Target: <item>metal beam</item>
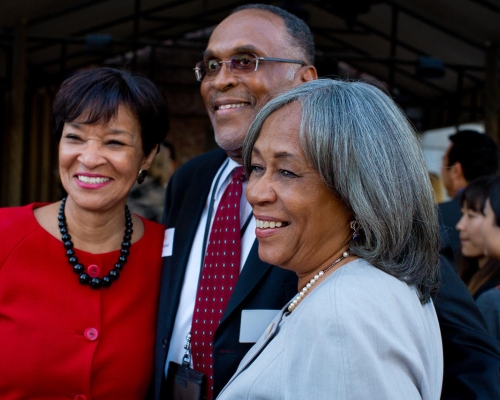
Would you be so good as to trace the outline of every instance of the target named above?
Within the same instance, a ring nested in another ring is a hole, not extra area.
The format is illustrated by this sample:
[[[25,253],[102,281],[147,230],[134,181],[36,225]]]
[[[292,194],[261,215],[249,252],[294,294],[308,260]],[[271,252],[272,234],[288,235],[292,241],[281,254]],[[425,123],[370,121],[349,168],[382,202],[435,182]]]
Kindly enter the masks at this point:
[[[13,57],[11,103],[11,129],[7,131],[7,144],[6,149],[8,154],[5,174],[6,178],[4,181],[6,198],[6,205],[11,206],[17,206],[21,205],[22,195],[22,169],[24,136],[25,108],[26,55],[26,40],[27,26],[26,21],[21,21],[16,27]]]
[[[385,56],[377,56],[369,54],[365,54],[339,53],[335,47],[331,47],[330,52],[335,52],[335,56],[339,59],[346,61],[350,61],[366,63],[380,63],[389,65],[392,63],[399,65],[409,65],[416,66],[419,60],[413,59],[408,59],[395,57]],[[468,70],[478,72],[484,72],[484,67],[482,66],[461,64],[445,64],[449,67],[458,70]]]
[[[392,40],[391,36],[380,30],[358,20],[354,21],[354,23],[360,26],[364,29],[388,41]],[[395,40],[397,45],[420,56],[432,56],[425,52],[398,39]],[[465,74],[465,77],[470,80],[476,84],[482,84],[482,81],[475,77],[469,74]],[[327,8],[325,8],[321,3],[315,2],[314,3],[315,6],[323,11],[330,12]],[[447,64],[448,67],[458,74],[458,70],[451,64]]]
[[[456,94],[454,98],[454,102],[451,113],[452,117],[452,123],[458,128],[460,124],[460,117],[462,113],[463,108],[462,104],[463,100],[464,88],[464,71],[462,70],[458,72],[457,81],[457,85]]]
[[[500,13],[500,7],[497,6],[490,3],[490,2],[483,0],[469,0],[484,7],[489,9],[491,11],[498,13]]]
[[[166,48],[195,49],[204,50],[205,47],[202,48],[198,46],[185,46],[167,45],[160,41],[152,40],[137,40],[136,42],[132,39],[119,40],[115,39],[110,42],[115,46],[122,46],[127,48],[105,54],[93,58],[93,61],[84,64],[84,65],[101,60],[103,60],[117,56],[124,53],[129,49],[133,48],[134,44],[136,44],[140,47],[153,46],[151,47]],[[67,55],[65,60],[70,61],[80,57],[88,56],[89,57],[94,57],[86,51],[80,51]],[[85,38],[65,38],[64,43],[81,44],[85,44]],[[59,63],[59,58],[57,58],[37,64],[38,67],[43,68]]]
[[[396,55],[398,36],[398,21],[399,11],[396,6],[391,6],[391,32],[390,53],[391,59],[395,59]],[[388,82],[391,89],[395,87],[395,64],[391,62],[389,70],[389,75]]]
[[[209,18],[211,15],[216,14],[234,9],[236,6],[240,5],[241,1],[238,1],[225,6],[214,9],[209,12],[202,12],[193,16],[192,19],[194,21],[198,21]],[[142,31],[139,36],[150,36],[155,34],[163,30],[179,26],[185,23],[181,21],[178,21],[167,27],[163,26],[156,28],[151,29],[147,31]],[[67,58],[68,60],[80,57],[88,54],[85,52],[78,52],[68,55]],[[185,35],[185,34],[193,30],[190,28],[176,35],[171,35],[170,38],[174,39],[174,40]],[[51,60],[39,64],[42,68],[56,63],[59,61],[57,60]],[[123,43],[130,40],[130,37],[120,41]],[[105,58],[111,57],[110,55]]]
[[[498,114],[499,106],[499,74],[498,69],[499,47],[495,44],[490,44],[487,48],[485,60],[485,84],[484,101],[485,123],[485,130],[487,134],[491,136],[498,145],[500,145],[499,118]]]
[[[28,26],[31,27],[38,24],[44,23],[53,19],[56,19],[69,14],[77,12],[85,8],[88,8],[97,4],[98,4],[110,1],[111,0],[89,0],[91,1],[86,1],[79,4],[73,5],[63,9],[47,15],[37,18],[33,19],[28,22]]]
[[[117,19],[100,24],[92,26],[88,28],[72,33],[72,36],[83,36],[90,33],[94,33],[100,31],[110,28],[114,26],[133,21],[136,16],[133,12],[132,14],[124,17],[118,18]],[[174,7],[196,1],[197,0],[180,0],[164,5],[150,8],[139,13],[139,17],[142,18],[156,12],[161,12]],[[33,46],[28,49],[29,52],[37,51],[47,47],[47,45],[40,45],[38,46]]]
[[[393,6],[399,6],[400,11],[432,27],[437,30],[450,36],[479,50],[484,51],[485,47],[484,45],[469,38],[430,19],[414,11],[407,7],[401,5],[391,0],[383,0],[387,3]]]
[[[140,33],[140,22],[141,16],[140,18],[141,6],[141,0],[134,0],[134,11],[133,30],[132,34],[133,46],[133,50],[134,56],[132,60],[132,66],[134,70],[138,66],[137,59],[137,51],[139,47],[138,42],[139,37]]]
[[[445,89],[438,86],[430,82],[418,79],[412,74],[405,70],[395,67],[395,71],[411,79],[416,81],[420,84],[428,87],[442,94],[451,95],[451,93]],[[314,32],[334,42],[338,43],[351,49],[357,53],[362,55],[369,56],[369,53],[353,45],[348,43],[343,40],[336,38],[324,33],[320,30],[312,28]]]
[[[214,21],[212,24],[209,19],[213,15],[233,10],[233,9],[242,4],[242,1],[236,1],[225,6],[213,9],[209,12],[203,11],[199,13],[192,16],[190,21],[196,22],[205,21],[205,27],[212,25],[217,25],[221,20]],[[158,33],[158,32],[185,24],[190,22],[182,21],[177,21],[168,26],[162,26],[155,28],[142,32],[142,35],[146,36],[150,36]],[[176,35],[169,36],[174,39],[181,37],[187,33],[192,32],[192,28],[191,28],[181,33]]]

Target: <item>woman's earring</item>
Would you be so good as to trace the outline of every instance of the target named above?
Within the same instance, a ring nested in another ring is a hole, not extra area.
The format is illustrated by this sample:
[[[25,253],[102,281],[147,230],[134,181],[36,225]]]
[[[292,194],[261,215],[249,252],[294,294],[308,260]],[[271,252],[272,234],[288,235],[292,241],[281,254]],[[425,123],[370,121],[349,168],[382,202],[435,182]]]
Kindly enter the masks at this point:
[[[142,184],[144,181],[148,173],[147,170],[143,169],[141,169],[138,174],[137,181],[138,184]]]
[[[351,221],[350,226],[350,227],[353,231],[353,241],[356,242],[359,240],[359,233],[360,225],[358,221],[356,220],[353,221]]]

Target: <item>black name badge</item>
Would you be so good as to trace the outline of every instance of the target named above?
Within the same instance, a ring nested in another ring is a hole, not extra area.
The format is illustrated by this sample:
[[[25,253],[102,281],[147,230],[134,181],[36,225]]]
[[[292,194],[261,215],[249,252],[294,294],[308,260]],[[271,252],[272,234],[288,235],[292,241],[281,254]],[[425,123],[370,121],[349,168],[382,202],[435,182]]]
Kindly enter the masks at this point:
[[[167,382],[166,386],[162,392],[162,398],[165,400],[205,400],[205,382],[206,378],[204,374],[190,368],[171,361],[169,365],[167,377]]]

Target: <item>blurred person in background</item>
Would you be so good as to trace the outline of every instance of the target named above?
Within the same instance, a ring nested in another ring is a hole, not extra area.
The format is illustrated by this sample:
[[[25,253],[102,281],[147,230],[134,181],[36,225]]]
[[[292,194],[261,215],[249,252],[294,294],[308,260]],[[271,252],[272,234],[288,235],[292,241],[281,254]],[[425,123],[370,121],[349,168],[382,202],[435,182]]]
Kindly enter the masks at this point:
[[[166,102],[158,89],[146,78],[113,68],[102,68],[81,72],[64,81],[54,101],[53,118],[58,145],[59,177],[68,196],[53,204],[34,203],[26,206],[0,209],[0,338],[0,399],[5,400],[32,399],[142,399],[147,395],[153,368],[154,343],[164,227],[131,213],[126,206],[127,197],[134,182],[142,180],[169,128]]]
[[[175,149],[173,145],[169,142],[165,141],[160,145],[159,150],[150,167],[147,176],[142,184],[136,183],[132,188],[127,203],[131,211],[145,218],[160,223],[163,212],[165,199],[165,189],[170,178],[175,171],[177,164]]]
[[[481,229],[481,233],[483,238],[485,249],[485,255],[496,260],[500,260],[500,177],[496,176],[492,181],[488,197],[485,204],[484,213],[485,217]],[[476,302],[485,319],[491,334],[500,341],[500,285],[485,292],[479,296]]]
[[[442,181],[448,196],[453,200],[439,204],[439,210],[444,226],[447,230],[448,234],[456,261],[460,250],[460,241],[458,232],[456,226],[462,215],[459,198],[461,193],[468,183],[479,177],[496,174],[498,169],[499,158],[497,146],[491,137],[476,131],[470,130],[463,130],[449,136],[451,143],[443,157],[441,172]]]
[[[437,173],[433,172],[429,172],[429,178],[432,186],[434,198],[435,203],[439,203],[443,202],[445,198],[444,193],[442,182],[440,177]]]
[[[475,299],[485,291],[500,284],[500,261],[490,258],[485,255],[484,241],[481,232],[482,225],[484,222],[484,211],[485,203],[489,193],[491,183],[495,179],[495,175],[479,178],[471,182],[462,192],[460,196],[460,200],[462,216],[455,228],[459,231],[461,246],[460,253],[457,262],[459,272],[462,279],[467,285],[472,295]]]

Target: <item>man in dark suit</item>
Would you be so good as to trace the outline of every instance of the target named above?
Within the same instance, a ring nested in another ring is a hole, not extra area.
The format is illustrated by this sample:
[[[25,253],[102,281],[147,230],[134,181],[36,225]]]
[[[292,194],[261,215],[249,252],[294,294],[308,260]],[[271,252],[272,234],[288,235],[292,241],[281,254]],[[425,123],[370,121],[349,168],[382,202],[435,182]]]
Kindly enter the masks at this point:
[[[168,227],[166,242],[167,249],[173,244],[172,253],[165,253],[159,316],[156,368],[156,399],[170,361],[181,363],[187,336],[190,331],[202,260],[218,201],[230,181],[231,170],[242,163],[241,147],[247,131],[258,110],[274,95],[317,77],[314,61],[314,43],[309,27],[299,19],[276,7],[264,6],[264,9],[243,9],[228,16],[212,33],[205,55],[205,60],[211,63],[207,68],[219,68],[216,74],[204,76],[201,82],[201,92],[214,128],[215,138],[221,149],[195,158],[178,170],[167,187],[164,224]],[[274,316],[297,292],[297,279],[295,274],[259,261],[254,231],[255,225],[249,204],[243,196],[240,209],[241,235],[241,272],[237,283],[213,339],[213,353],[214,399],[236,370],[241,359],[265,329]],[[259,57],[253,64],[248,59],[254,56]],[[252,64],[252,70],[244,70],[247,64]],[[206,62],[200,68],[206,69]]]
[[[456,226],[462,215],[459,197],[464,188],[472,181],[477,178],[488,175],[496,174],[498,167],[498,149],[493,139],[485,134],[470,130],[463,130],[449,136],[451,143],[444,155],[441,172],[442,180],[448,195],[453,200],[439,204],[439,211],[444,225],[448,233],[455,258],[460,253],[460,241],[458,232]]]
[[[220,23],[211,36],[205,55],[205,63],[198,66],[197,76],[201,83],[201,92],[214,128],[216,140],[221,149],[197,157],[180,168],[172,178],[167,188],[164,220],[167,230],[164,247],[164,261],[159,309],[155,367],[155,399],[161,399],[169,361],[181,363],[187,334],[191,328],[204,255],[211,222],[221,194],[229,184],[232,167],[241,163],[241,146],[249,126],[257,112],[272,96],[306,81],[318,78],[314,66],[314,46],[311,33],[303,22],[275,7],[263,5],[251,5],[236,11]],[[286,304],[297,292],[297,277],[289,272],[261,262],[257,254],[257,242],[254,235],[255,222],[247,219],[251,212],[243,196],[240,211],[242,268],[238,281],[213,338],[213,397],[215,398],[235,371],[241,359],[264,330],[276,311]],[[484,324],[466,288],[444,260],[442,265],[444,285],[436,303],[443,335],[445,356],[445,369],[444,398],[500,398],[500,351],[495,340],[487,335]],[[247,70],[248,57],[240,58],[241,53],[255,55],[260,60],[253,60],[255,68]],[[261,58],[275,58],[267,61]]]

